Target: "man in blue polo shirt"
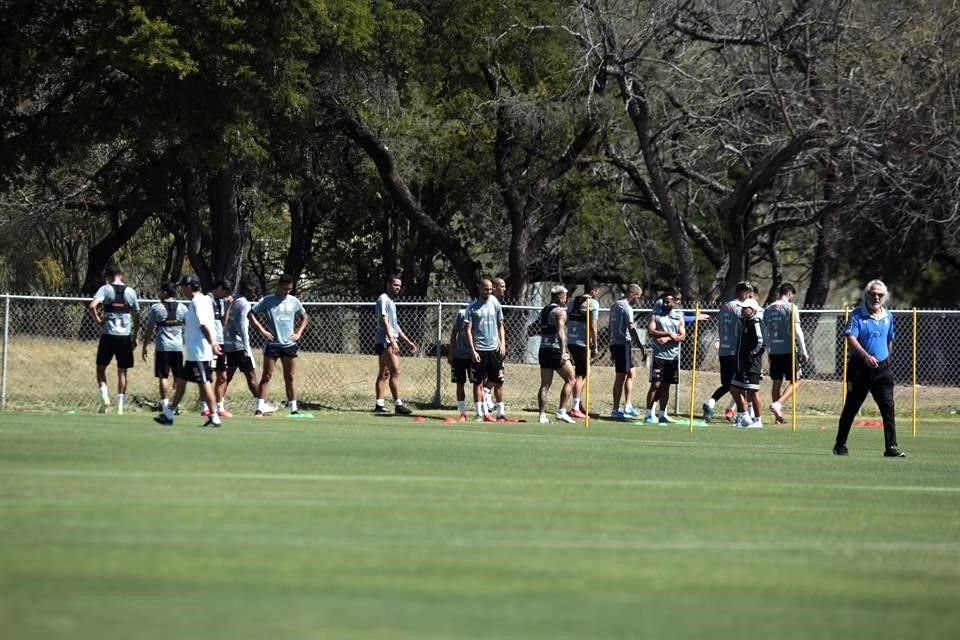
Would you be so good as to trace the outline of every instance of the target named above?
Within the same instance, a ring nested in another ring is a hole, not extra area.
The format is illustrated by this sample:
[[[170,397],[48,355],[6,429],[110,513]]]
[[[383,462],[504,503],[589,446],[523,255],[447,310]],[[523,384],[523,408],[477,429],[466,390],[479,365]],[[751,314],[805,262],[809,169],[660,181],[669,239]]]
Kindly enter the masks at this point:
[[[872,395],[880,411],[883,424],[885,445],[884,456],[898,458],[907,457],[898,448],[896,439],[894,393],[894,382],[889,359],[894,339],[893,317],[883,306],[888,294],[887,286],[881,280],[871,280],[864,289],[864,304],[855,309],[844,332],[850,352],[848,371],[848,391],[840,419],[833,454],[841,456],[849,455],[846,443],[853,421],[868,393]]]

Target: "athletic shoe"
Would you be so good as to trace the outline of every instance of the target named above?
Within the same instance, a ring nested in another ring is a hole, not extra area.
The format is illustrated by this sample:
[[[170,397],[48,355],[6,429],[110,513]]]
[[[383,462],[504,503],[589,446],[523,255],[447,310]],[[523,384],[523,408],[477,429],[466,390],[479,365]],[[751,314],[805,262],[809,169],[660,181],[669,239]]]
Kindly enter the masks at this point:
[[[109,408],[110,404],[109,402],[103,402],[103,400],[101,400],[101,401],[98,408],[98,413],[102,413],[100,414],[106,413]]]
[[[539,419],[539,423],[542,424],[546,424],[550,423],[550,421],[546,414],[540,414]]]
[[[759,417],[751,420],[750,424],[745,426],[744,428],[748,428],[757,429],[762,428],[762,419]]]
[[[264,418],[264,414],[261,410],[257,410],[254,414],[254,418]]]
[[[709,423],[712,420],[714,411],[712,407],[707,403],[703,403],[702,407],[703,411],[703,419],[705,423]]]
[[[154,416],[153,421],[164,426],[169,426],[173,425],[173,419],[168,419],[165,415],[161,414],[161,415]]]
[[[629,406],[624,408],[623,412],[625,416],[632,417],[637,417],[639,414],[633,406]]]
[[[269,403],[264,403],[262,411],[264,414],[268,414],[276,412],[278,407]]]
[[[294,410],[287,413],[289,414],[287,415],[294,416],[300,415],[298,410]]]
[[[230,418],[234,417],[232,413],[225,409],[217,412],[220,418]]]
[[[488,413],[483,416],[482,421],[484,422],[488,422],[495,423],[499,420],[492,415]]]
[[[658,419],[652,416],[645,416],[643,422],[646,424],[653,424],[658,423]]]
[[[735,415],[734,408],[728,407],[725,411],[724,415],[724,419],[729,422],[733,422]]]
[[[385,407],[377,404],[373,410],[373,413],[386,413],[386,411]]]
[[[572,417],[581,419],[586,417],[586,414],[579,409],[572,409],[568,411],[568,415],[572,416]]]
[[[408,415],[412,414],[412,410],[407,407],[408,406],[402,405],[395,405],[394,410],[396,415]]]
[[[665,416],[661,416],[658,420],[659,425],[660,424],[672,424],[675,422]]]
[[[884,457],[899,458],[903,458],[908,457],[906,453],[901,451],[896,447],[889,447],[884,452]]]
[[[741,414],[734,422],[734,426],[738,428],[747,428],[753,426],[753,420],[746,414]]]
[[[466,414],[462,413],[458,415],[457,421],[460,422],[467,422],[468,419]]]
[[[772,403],[770,406],[771,411],[775,417],[775,422],[778,424],[784,424],[785,420],[785,416],[782,407],[779,403]]]
[[[576,422],[567,412],[562,413],[558,412],[555,416],[557,420],[572,424]]]
[[[219,428],[221,425],[221,423],[213,423],[212,416],[208,418],[208,420],[200,427],[208,427]]]
[[[209,409],[205,409],[200,412],[200,416],[203,417],[209,417],[211,416],[211,412]]]
[[[613,410],[611,413],[611,418],[617,420],[626,420],[627,417],[625,413],[619,410]]]
[[[841,444],[835,444],[832,450],[833,454],[837,456],[848,456],[848,450],[846,446]]]

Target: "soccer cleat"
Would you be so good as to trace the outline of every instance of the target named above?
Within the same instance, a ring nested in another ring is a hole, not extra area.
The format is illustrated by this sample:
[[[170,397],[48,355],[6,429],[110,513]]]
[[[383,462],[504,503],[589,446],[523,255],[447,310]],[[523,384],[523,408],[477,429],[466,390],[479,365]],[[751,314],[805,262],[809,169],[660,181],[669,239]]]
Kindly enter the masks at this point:
[[[734,422],[734,426],[738,428],[747,428],[753,426],[753,420],[745,413],[738,416]]]
[[[848,456],[848,450],[846,446],[841,444],[835,444],[832,450],[833,454],[837,456]]]
[[[482,420],[483,422],[496,423],[497,419],[492,415],[488,413],[483,416]]]
[[[299,416],[300,414],[298,410],[293,410],[288,413],[289,416]]]
[[[615,420],[619,420],[621,421],[626,420],[626,415],[623,411],[617,410],[613,410],[610,417]]]
[[[906,458],[907,454],[901,451],[896,447],[892,447],[885,449],[883,456],[893,458]]]
[[[637,417],[639,414],[636,409],[632,406],[626,406],[623,411],[624,415],[631,417]]]
[[[234,417],[232,413],[225,409],[223,410],[219,410],[217,413],[219,417],[224,418],[230,418]]]
[[[373,413],[386,413],[386,411],[385,407],[377,404],[373,410]]]
[[[661,416],[658,420],[659,424],[670,424],[674,423],[674,421],[670,419],[669,419],[665,416]]]
[[[161,415],[154,416],[153,421],[164,426],[169,426],[173,425],[173,419],[168,419],[165,415],[161,414]]]
[[[213,419],[212,414],[207,420],[201,427],[207,427],[218,428],[222,425],[221,424],[220,422],[214,422]]]
[[[744,428],[748,428],[757,429],[762,428],[762,419],[759,417],[751,420],[750,424],[745,426]]]
[[[200,412],[200,416],[203,417],[209,417],[211,416],[211,412],[209,409],[205,409]]]
[[[785,424],[785,416],[782,407],[779,403],[772,403],[770,406],[771,411],[775,417],[775,422],[778,424]]]
[[[262,410],[264,414],[268,414],[273,413],[277,411],[277,406],[273,405],[269,403],[264,403]]]
[[[573,424],[576,421],[566,412],[562,413],[558,412],[555,417],[556,419],[564,422]]]
[[[735,414],[733,407],[728,407],[724,413],[724,419],[729,422],[733,422]]]
[[[259,419],[264,417],[264,413],[260,410],[256,410],[253,417]]]
[[[467,422],[468,420],[467,415],[463,413],[460,413],[457,419],[458,422]]]
[[[645,416],[643,422],[646,424],[653,424],[658,423],[658,419],[653,416]]]
[[[569,415],[575,418],[585,418],[587,415],[578,408],[575,408],[568,411],[568,415]]]
[[[412,414],[412,410],[407,407],[408,406],[402,405],[395,405],[394,412],[398,415],[408,415]]]
[[[107,412],[110,406],[110,405],[109,401],[105,402],[102,399],[101,401],[98,408],[98,413],[102,414]]]
[[[705,423],[709,423],[713,418],[713,414],[714,412],[712,407],[708,403],[703,403],[702,407],[703,413],[703,419]]]
[[[539,423],[542,424],[548,424],[550,421],[546,414],[540,414],[539,419]]]

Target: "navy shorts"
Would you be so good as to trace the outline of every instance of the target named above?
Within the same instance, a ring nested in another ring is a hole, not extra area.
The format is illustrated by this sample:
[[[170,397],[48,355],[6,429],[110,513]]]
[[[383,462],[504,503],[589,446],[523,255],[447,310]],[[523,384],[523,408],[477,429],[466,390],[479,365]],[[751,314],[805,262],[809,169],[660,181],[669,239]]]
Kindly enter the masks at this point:
[[[633,369],[632,358],[632,354],[630,345],[610,345],[610,350],[616,373],[628,373]]]
[[[105,366],[109,365],[112,359],[116,356],[117,367],[121,369],[126,369],[133,368],[134,364],[133,344],[131,336],[119,336],[106,334],[102,334],[99,341],[96,358],[96,364],[99,366]]]
[[[504,377],[503,358],[498,351],[479,351],[480,362],[471,362],[470,379],[473,384],[482,384],[486,378],[496,384],[503,383]]]
[[[183,355],[182,351],[155,351],[154,366],[154,374],[156,378],[164,379],[169,377],[172,374],[175,378],[180,376],[180,371],[183,366]]]

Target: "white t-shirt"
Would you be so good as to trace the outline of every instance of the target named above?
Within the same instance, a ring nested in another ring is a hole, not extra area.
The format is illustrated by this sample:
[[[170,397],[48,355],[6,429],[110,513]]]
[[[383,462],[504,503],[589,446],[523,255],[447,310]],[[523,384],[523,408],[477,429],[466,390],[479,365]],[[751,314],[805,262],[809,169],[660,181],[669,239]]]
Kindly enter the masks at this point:
[[[210,334],[214,336],[214,313],[210,298],[200,292],[195,292],[193,297],[187,308],[187,312],[184,321],[184,329],[185,361],[194,362],[210,362],[213,358],[213,353],[211,345],[201,329],[201,325],[206,325]]]

